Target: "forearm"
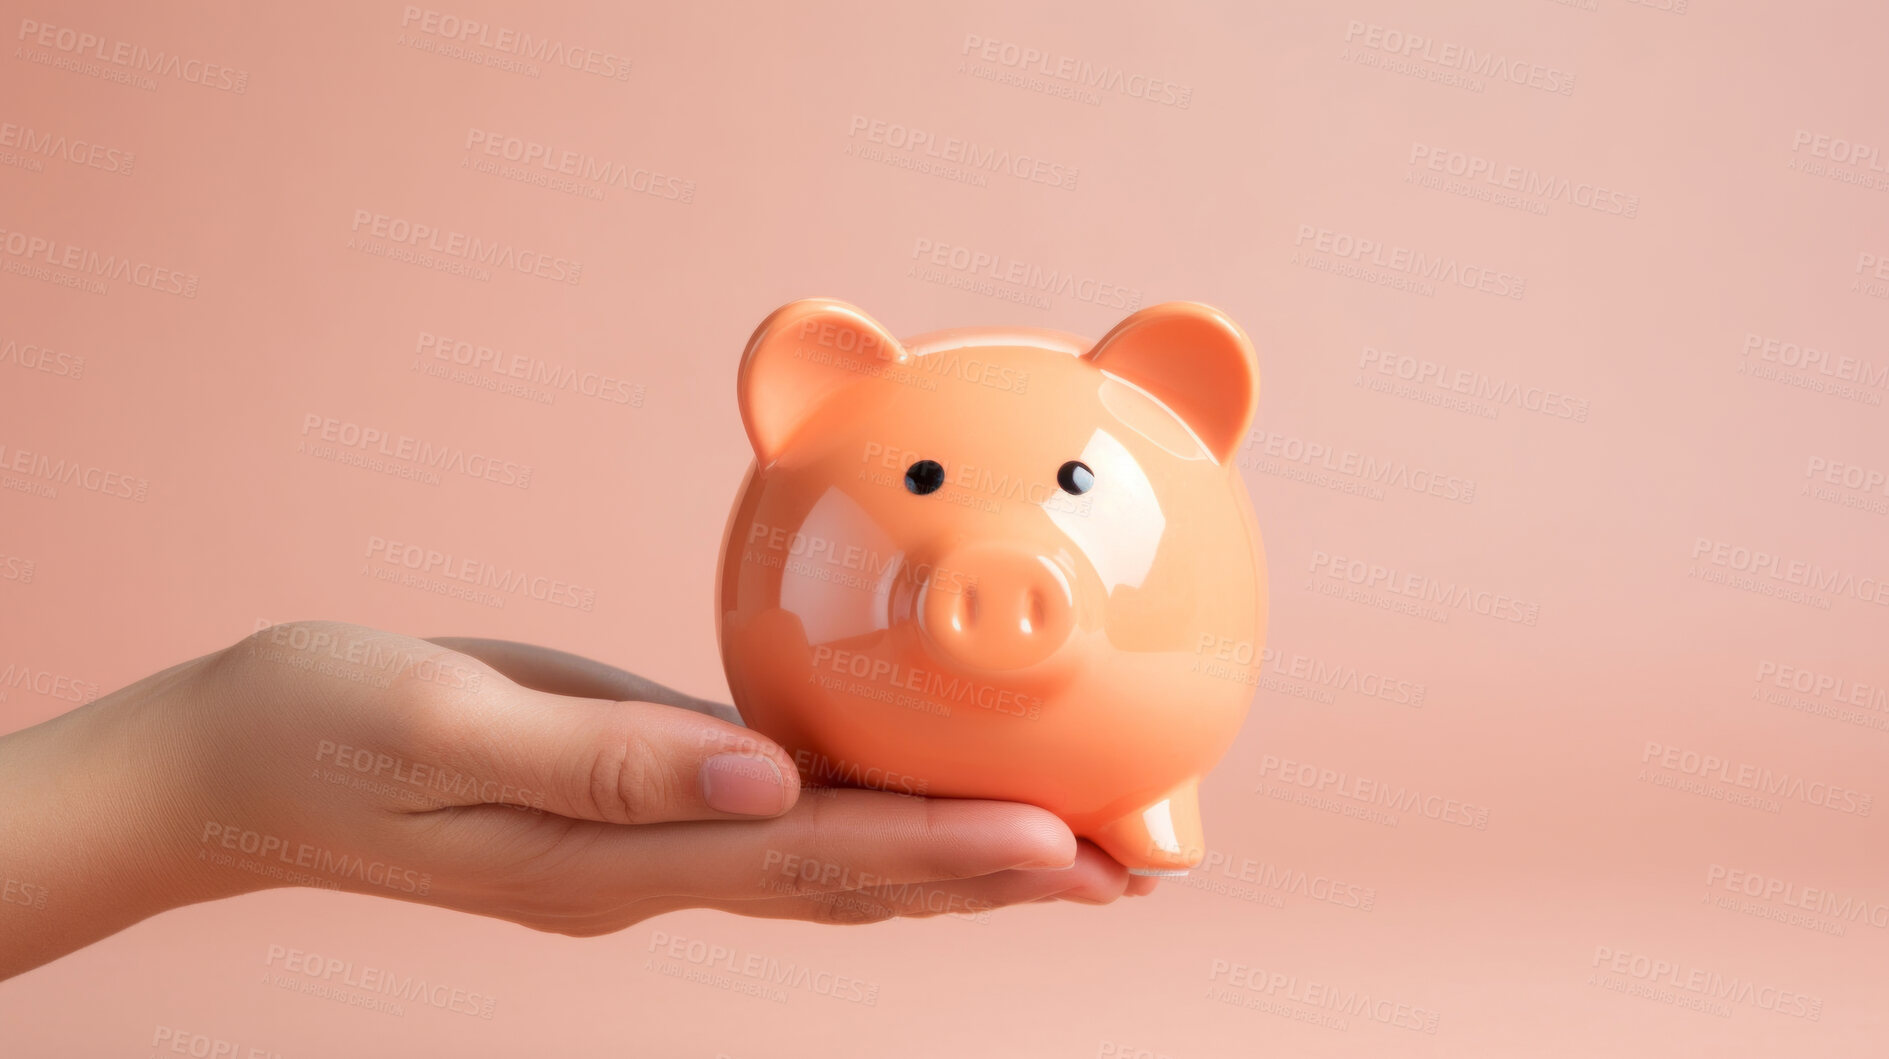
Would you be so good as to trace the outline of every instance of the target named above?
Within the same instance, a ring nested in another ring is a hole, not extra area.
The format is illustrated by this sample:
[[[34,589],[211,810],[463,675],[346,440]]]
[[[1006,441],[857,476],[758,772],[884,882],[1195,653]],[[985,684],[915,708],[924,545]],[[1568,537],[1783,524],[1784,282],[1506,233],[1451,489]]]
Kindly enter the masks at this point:
[[[994,907],[1061,895],[1104,902],[1122,894],[1127,874],[1042,808],[834,789],[802,804],[794,759],[779,745],[741,726],[729,708],[692,699],[591,660],[508,642],[448,638],[437,644],[336,622],[306,622],[264,630],[251,640],[165,671],[38,726],[0,738],[0,980],[41,965],[170,908],[270,887],[306,884],[417,901],[585,937],[688,907],[834,923],[936,913],[928,901],[886,901],[876,888],[939,884],[923,891]],[[875,886],[810,886],[780,864],[840,865]],[[305,666],[335,646],[352,667]],[[415,665],[480,678],[436,684]]]
[[[175,779],[174,741],[154,730],[154,706],[135,686],[37,726],[0,738],[0,979],[10,977],[104,938],[156,913],[200,898],[195,869],[187,861],[181,839],[190,811]]]

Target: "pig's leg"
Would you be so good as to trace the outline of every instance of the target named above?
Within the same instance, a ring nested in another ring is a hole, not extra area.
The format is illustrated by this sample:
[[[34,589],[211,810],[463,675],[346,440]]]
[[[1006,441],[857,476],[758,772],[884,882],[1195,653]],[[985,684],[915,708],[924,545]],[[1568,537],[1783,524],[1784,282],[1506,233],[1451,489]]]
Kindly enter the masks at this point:
[[[1198,802],[1198,779],[1188,779],[1151,803],[1104,826],[1088,837],[1137,876],[1185,875],[1203,857],[1204,841]]]

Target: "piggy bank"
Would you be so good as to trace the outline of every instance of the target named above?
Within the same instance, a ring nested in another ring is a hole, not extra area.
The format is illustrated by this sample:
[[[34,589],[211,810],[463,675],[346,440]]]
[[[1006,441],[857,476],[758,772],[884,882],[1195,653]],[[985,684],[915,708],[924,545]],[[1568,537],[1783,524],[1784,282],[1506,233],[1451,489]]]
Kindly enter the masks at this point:
[[[1249,339],[1226,315],[1198,303],[1164,303],[1131,314],[1097,342],[1049,329],[957,328],[899,341],[855,306],[815,298],[784,305],[757,328],[737,373],[739,410],[755,456],[726,527],[717,586],[720,648],[734,702],[750,726],[783,744],[813,785],[870,787],[929,796],[1006,799],[1043,806],[1137,874],[1184,874],[1204,853],[1197,784],[1233,741],[1256,688],[1265,620],[1265,575],[1259,533],[1234,457],[1254,418],[1259,370]]]

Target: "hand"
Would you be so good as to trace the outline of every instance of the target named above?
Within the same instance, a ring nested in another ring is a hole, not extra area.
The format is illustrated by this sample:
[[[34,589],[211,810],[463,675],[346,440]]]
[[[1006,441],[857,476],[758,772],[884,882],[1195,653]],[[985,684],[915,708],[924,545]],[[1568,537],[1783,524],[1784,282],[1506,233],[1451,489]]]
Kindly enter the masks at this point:
[[[270,627],[231,648],[172,668],[44,724],[0,739],[0,821],[9,837],[0,873],[37,888],[41,908],[0,902],[0,978],[40,964],[167,908],[279,886],[310,885],[429,903],[571,935],[599,935],[675,909],[706,906],[745,915],[852,924],[1061,898],[1097,903],[1150,889],[1042,809],[1020,804],[802,787],[792,760],[777,744],[740,726],[732,708],[694,699],[600,663],[528,645],[476,639],[421,640],[350,625],[316,622]]]

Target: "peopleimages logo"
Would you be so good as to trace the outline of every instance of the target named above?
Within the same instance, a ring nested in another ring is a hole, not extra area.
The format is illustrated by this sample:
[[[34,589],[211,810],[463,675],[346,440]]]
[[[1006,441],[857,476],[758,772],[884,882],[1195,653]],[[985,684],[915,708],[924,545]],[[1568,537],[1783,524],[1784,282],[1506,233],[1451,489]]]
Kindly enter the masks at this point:
[[[1472,77],[1513,83],[1555,94],[1570,95],[1575,83],[1575,74],[1530,61],[1384,26],[1353,19],[1347,22],[1344,42],[1411,62],[1419,62]]]
[[[1868,817],[1873,809],[1873,795],[1822,781],[1811,780],[1785,772],[1775,772],[1767,767],[1738,762],[1709,753],[1667,745],[1649,740],[1643,745],[1642,764],[1695,779],[1772,797],[1795,801],[1849,815]],[[1641,776],[1644,780],[1649,774],[1643,766]]]
[[[82,59],[91,59],[132,72],[175,78],[183,82],[239,94],[245,93],[249,72],[159,50],[154,51],[141,44],[41,22],[30,18],[21,18],[17,40]]]
[[[594,611],[596,595],[594,589],[496,564],[466,555],[457,555],[372,534],[366,542],[365,559],[383,568],[411,573],[417,576],[442,578],[452,582],[587,612]]]
[[[420,976],[399,974],[386,969],[272,943],[267,947],[264,965],[332,986],[345,987],[379,998],[395,998],[410,1003],[420,1003],[441,1010],[489,1020],[495,1014],[496,1001],[494,997],[443,983],[431,982]]]
[[[0,147],[43,158],[60,158],[74,165],[99,169],[109,173],[127,175],[132,171],[135,155],[119,148],[57,133],[39,130],[9,121],[0,123]],[[5,161],[5,153],[0,151],[0,161]]]
[[[814,678],[827,690],[840,691],[941,716],[951,716],[952,705],[975,707],[997,714],[1035,720],[1040,717],[1045,700],[1033,694],[931,669],[921,668],[859,652],[822,645],[813,649],[814,668],[831,671]]]
[[[1260,891],[1303,898],[1362,911],[1371,911],[1377,894],[1375,889],[1297,868],[1286,867],[1249,857],[1235,859],[1223,851],[1206,850],[1196,868],[1181,884],[1200,889],[1227,889],[1223,887],[1201,886],[1218,878],[1237,884],[1247,884],[1247,890],[1233,888],[1232,897]]]
[[[1483,831],[1488,829],[1489,808],[1398,784],[1394,785],[1368,777],[1268,754],[1263,756],[1258,775],[1286,785],[1325,795],[1345,798],[1360,803]],[[1263,784],[1257,794],[1266,790]]]
[[[1143,292],[1067,270],[1053,269],[1025,260],[918,237],[912,250],[913,270],[908,275],[931,280],[935,274],[945,277],[946,286],[983,285],[979,291],[1024,301],[1041,308],[1051,308],[1047,295],[1060,295],[1103,308],[1132,311],[1141,307]],[[932,271],[918,272],[920,266],[932,266]],[[989,289],[994,283],[1005,286]]]
[[[506,350],[422,330],[418,332],[415,349],[416,367],[430,360],[500,377],[504,380],[516,380],[517,387],[503,387],[506,391],[528,396],[542,394],[544,403],[552,403],[552,391],[572,393],[610,403],[640,407],[645,393],[643,385],[600,373],[553,363],[537,356]]]
[[[1475,500],[1476,482],[1428,467],[1410,464],[1400,459],[1384,459],[1273,431],[1260,430],[1249,434],[1235,458],[1240,467],[1288,477],[1301,477],[1283,471],[1279,460],[1353,480],[1350,484],[1374,487],[1367,495],[1382,500],[1384,485],[1461,503],[1471,503]],[[1325,485],[1324,481],[1312,475],[1307,484]],[[1340,483],[1340,491],[1356,492]]]
[[[1845,353],[1803,344],[1772,336],[1748,332],[1742,352],[1748,362],[1753,360],[1826,377],[1872,389],[1889,391],[1889,362],[1879,364]]]
[[[1419,707],[1424,704],[1426,684],[1397,678],[1345,663],[1333,663],[1298,652],[1276,648],[1270,645],[1261,649],[1260,657],[1268,671],[1325,689],[1337,688],[1370,698],[1378,698],[1398,704]],[[1250,645],[1246,645],[1246,658],[1251,658]]]
[[[0,553],[0,580],[16,581],[22,584],[32,583],[37,565],[36,560]]]
[[[833,759],[803,748],[794,751],[794,761],[804,781],[818,781],[821,786],[841,786],[868,787],[911,796],[924,796],[930,786],[927,779],[888,771],[878,766],[862,766],[856,763]]]
[[[1639,197],[1591,183],[1545,174],[1528,167],[1499,162],[1480,155],[1413,141],[1408,161],[1413,171],[1419,169],[1535,199],[1563,203],[1580,208],[1631,219],[1636,217],[1640,201]]]
[[[581,282],[583,265],[578,262],[506,243],[487,239],[365,209],[355,209],[350,230],[360,236],[380,240],[419,253],[413,262],[431,267],[458,262],[516,272],[538,278],[575,285]],[[442,263],[427,258],[426,254],[437,254],[454,260]],[[464,265],[441,269],[445,271],[464,271]]]
[[[400,25],[402,29],[422,33],[454,44],[479,47],[495,52],[549,65],[560,65],[573,70],[613,80],[627,80],[631,69],[629,60],[616,54],[565,42],[413,5],[403,7]]]
[[[1459,395],[1467,401],[1488,402],[1489,418],[1495,418],[1496,409],[1506,406],[1582,423],[1588,420],[1591,405],[1588,400],[1541,387],[1489,375],[1479,370],[1451,367],[1430,359],[1364,346],[1357,366],[1360,373],[1371,373],[1423,388],[1431,388],[1443,395]]]
[[[302,882],[308,878],[292,868],[317,873],[320,880],[333,884],[345,879],[423,897],[430,892],[431,874],[377,860],[369,861],[355,853],[332,850],[217,821],[206,821],[201,835],[199,859],[268,876]],[[239,861],[230,855],[214,852],[219,849],[242,853],[246,859]]]
[[[1827,699],[1838,704],[1853,705],[1889,713],[1889,688],[1859,682],[1849,678],[1767,660],[1760,660],[1754,681],[1773,684],[1777,687]]]
[[[0,672],[0,689],[11,690],[25,689],[49,697],[78,704],[90,703],[100,695],[100,687],[94,682],[10,662]]]
[[[36,453],[0,442],[0,487],[56,499],[59,485],[75,485],[86,491],[141,503],[147,499],[150,485],[149,480],[78,461]]]
[[[646,950],[645,970],[783,1003],[787,1001],[786,989],[800,989],[822,997],[876,1007],[880,992],[880,984],[795,962],[783,962],[772,956],[657,930],[653,931]]]
[[[1265,998],[1297,1005],[1314,1013],[1326,1013],[1370,1020],[1387,1026],[1432,1035],[1437,1033],[1440,1013],[1425,1006],[1402,1002],[1362,989],[1353,989],[1293,973],[1282,972],[1222,959],[1212,959],[1208,978],[1211,983],[1223,983],[1232,990],[1250,991],[1251,997],[1241,997],[1237,994],[1216,996],[1224,1002]],[[1341,1021],[1330,1028],[1348,1029]],[[1274,1012],[1292,1017],[1292,1011]],[[1272,1010],[1264,1005],[1254,1005],[1261,1010]]]
[[[1889,929],[1889,904],[1837,893],[1826,888],[1804,886],[1782,879],[1714,863],[1709,866],[1707,873],[1708,887],[1826,916],[1849,923],[1865,923],[1877,929]]]
[[[1650,987],[1664,987],[1692,994],[1696,1000],[1719,1005],[1703,1009],[1711,1013],[1729,1016],[1731,1006],[1742,1004],[1811,1021],[1820,1021],[1823,1004],[1823,998],[1735,976],[1729,977],[1702,967],[1688,966],[1683,962],[1657,958],[1605,945],[1597,945],[1591,966],[1595,969],[1624,977],[1625,981],[1616,983],[1592,978],[1590,983],[1630,994],[1638,991],[1623,987],[1635,982]],[[1677,998],[1654,994],[1646,998],[1675,1004]]]
[[[312,456],[379,469],[389,460],[406,465],[385,471],[433,476],[429,484],[438,484],[437,473],[442,471],[521,489],[530,488],[532,466],[451,445],[440,444],[331,416],[313,412],[304,414],[302,426],[303,448]]]
[[[1333,580],[1365,589],[1373,589],[1409,599],[1528,626],[1537,625],[1541,604],[1498,593],[1358,559],[1335,555],[1319,550],[1313,553],[1310,570]]]
[[[847,137],[893,151],[903,152],[982,173],[997,173],[1066,190],[1076,190],[1080,169],[1021,153],[894,122],[871,118],[855,113],[851,118]]]
[[[1825,161],[1852,166],[1869,172],[1889,174],[1889,154],[1876,146],[1799,128],[1795,131],[1792,141],[1792,153],[1803,152]]]
[[[1795,589],[1846,597],[1881,606],[1889,606],[1889,578],[1856,575],[1840,569],[1826,569],[1820,565],[1712,538],[1697,537],[1690,554],[1698,570],[1698,563],[1751,580],[1764,578],[1753,586],[1735,582],[1733,586],[1760,591],[1782,585],[1776,592]],[[1721,576],[1706,579],[1716,581],[1725,580]]]
[[[954,488],[936,494],[944,502],[995,513],[1005,502],[1016,502],[1086,518],[1093,510],[1093,498],[1073,496],[1052,481],[1023,474],[1014,474],[1004,469],[954,462],[944,482]],[[924,458],[923,454],[894,442],[868,441],[864,447],[860,461],[864,469],[855,477],[883,487],[903,488],[905,469]]]
[[[1058,54],[1050,50],[967,34],[961,48],[962,56],[1022,74],[1040,76],[1063,82],[1083,92],[1083,101],[1099,100],[1099,92],[1114,92],[1132,98],[1188,110],[1193,90],[1192,86],[1104,64],[1097,64],[1068,54]]]
[[[467,152],[587,183],[606,186],[687,204],[693,201],[697,185],[692,181],[615,161],[599,158],[584,152],[476,127],[468,128],[464,148]]]
[[[756,521],[748,533],[743,561],[766,567],[783,567],[793,573],[814,579],[871,591],[888,590],[895,581],[922,588],[956,594],[975,587],[975,578],[962,572],[944,568],[928,560],[911,558],[904,550],[884,552],[793,528]],[[845,577],[840,570],[858,575]],[[831,567],[835,572],[824,572],[822,567]]]
[[[43,910],[46,906],[50,891],[46,887],[30,882],[7,877],[0,881],[0,903],[12,904],[36,910]]]
[[[154,1052],[186,1054],[196,1059],[248,1059],[282,1059],[282,1054],[263,1046],[244,1046],[241,1042],[209,1034],[158,1024],[155,1028],[149,1045]]]
[[[74,379],[82,378],[85,366],[85,358],[81,355],[56,352],[49,348],[31,343],[23,343],[8,337],[0,347],[0,364],[12,363],[23,369]]]
[[[1452,257],[1441,257],[1316,225],[1298,224],[1293,246],[1302,251],[1324,255],[1355,269],[1378,269],[1410,279],[1393,284],[1427,296],[1434,293],[1427,284],[1440,283],[1519,300],[1525,295],[1526,281],[1521,275],[1462,262]],[[1367,272],[1354,277],[1378,283],[1385,283],[1374,274]],[[1319,259],[1298,260],[1294,262],[1317,267]]]
[[[1858,492],[1889,494],[1889,473],[1879,468],[1867,467],[1817,456],[1810,456],[1807,461],[1805,476],[1833,485],[1839,485]]]
[[[111,279],[158,292],[193,298],[197,296],[199,280],[197,275],[135,259],[129,256],[103,253],[71,242],[45,236],[0,228],[0,251],[21,261],[65,270],[100,279]],[[94,293],[106,293],[102,286],[95,289]]]

